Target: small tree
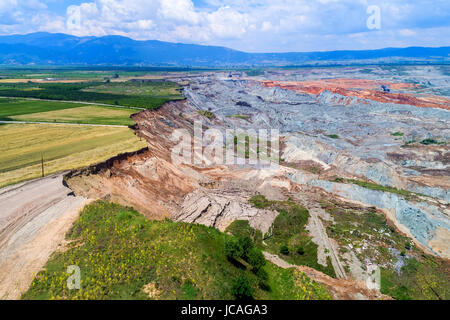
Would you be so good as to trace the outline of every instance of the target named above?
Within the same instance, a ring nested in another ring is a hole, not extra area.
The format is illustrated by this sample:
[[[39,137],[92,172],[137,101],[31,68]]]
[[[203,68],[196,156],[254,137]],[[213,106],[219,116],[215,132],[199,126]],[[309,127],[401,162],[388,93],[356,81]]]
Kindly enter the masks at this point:
[[[288,249],[287,245],[282,245],[280,248],[280,253],[284,255],[289,255],[289,247]]]
[[[304,255],[305,252],[303,247],[302,246],[298,246],[297,249],[297,253],[300,255]]]
[[[241,276],[235,280],[232,286],[232,293],[234,297],[238,300],[252,300],[253,298],[253,291],[252,287],[251,287],[248,279],[244,276]]]

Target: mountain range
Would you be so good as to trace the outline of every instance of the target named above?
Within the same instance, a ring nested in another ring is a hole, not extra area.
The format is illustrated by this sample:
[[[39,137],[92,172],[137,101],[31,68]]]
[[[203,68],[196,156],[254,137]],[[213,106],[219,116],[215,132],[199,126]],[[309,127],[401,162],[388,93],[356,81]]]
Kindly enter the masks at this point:
[[[188,66],[192,67],[233,66],[275,66],[341,64],[347,65],[365,63],[450,63],[450,47],[441,47],[437,48],[425,47],[389,48],[374,50],[311,52],[266,53],[250,53],[231,49],[224,47],[164,42],[154,40],[140,41],[121,36],[85,37],[79,37],[71,35],[40,32],[23,35],[16,35],[0,36],[0,65],[111,65],[126,66]]]

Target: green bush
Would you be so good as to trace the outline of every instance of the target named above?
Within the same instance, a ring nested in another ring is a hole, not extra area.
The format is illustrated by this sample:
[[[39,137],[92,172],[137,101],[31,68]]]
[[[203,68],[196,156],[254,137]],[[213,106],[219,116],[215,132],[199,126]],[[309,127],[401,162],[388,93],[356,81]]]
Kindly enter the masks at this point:
[[[287,245],[282,245],[280,248],[280,253],[284,255],[289,255],[289,247],[288,249]]]
[[[239,237],[238,240],[238,244],[240,247],[242,251],[242,259],[243,257],[246,261],[248,259],[248,255],[254,246],[252,239],[248,236],[244,236],[246,237]]]
[[[305,252],[303,247],[302,246],[298,246],[296,252],[297,250],[297,254],[302,255],[304,255]]]
[[[234,297],[238,300],[252,300],[253,298],[253,290],[247,277],[243,276],[241,276],[235,280],[232,286],[232,293]]]
[[[420,143],[424,145],[438,144],[438,142],[434,139],[425,139],[420,142]]]

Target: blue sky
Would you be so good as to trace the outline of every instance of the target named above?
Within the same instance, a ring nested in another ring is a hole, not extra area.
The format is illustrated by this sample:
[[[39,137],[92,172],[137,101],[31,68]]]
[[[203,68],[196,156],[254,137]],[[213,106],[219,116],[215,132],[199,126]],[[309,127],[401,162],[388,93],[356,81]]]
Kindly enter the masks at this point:
[[[427,46],[450,46],[450,0],[444,0],[225,0],[221,1],[217,0],[0,0],[0,34],[20,34],[40,31],[59,32],[83,36],[123,35],[140,40],[155,39],[164,41],[218,45],[245,51],[257,52],[317,51],[351,49],[372,49],[386,47]]]

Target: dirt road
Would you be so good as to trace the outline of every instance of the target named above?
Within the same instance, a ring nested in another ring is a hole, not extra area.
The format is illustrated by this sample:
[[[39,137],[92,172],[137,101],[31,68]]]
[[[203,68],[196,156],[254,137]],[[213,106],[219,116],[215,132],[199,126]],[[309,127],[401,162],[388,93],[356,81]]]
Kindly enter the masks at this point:
[[[17,299],[27,289],[33,278],[33,273],[37,273],[44,265],[53,251],[63,242],[65,234],[70,228],[77,217],[80,209],[87,203],[87,199],[70,195],[71,191],[63,185],[63,174],[58,174],[39,179],[0,189],[0,299]]]

